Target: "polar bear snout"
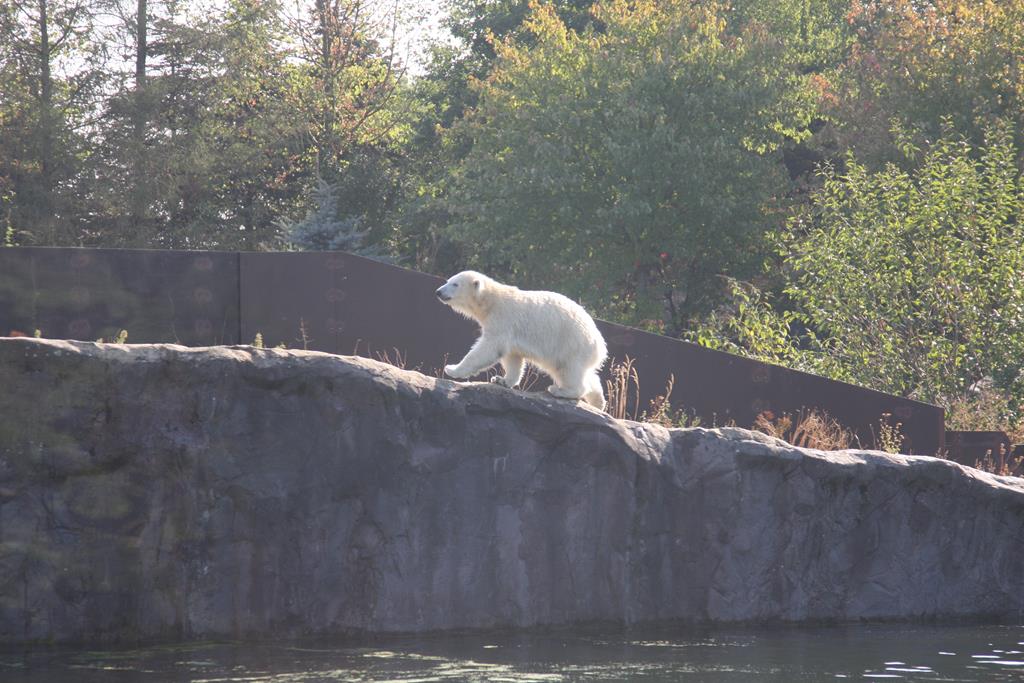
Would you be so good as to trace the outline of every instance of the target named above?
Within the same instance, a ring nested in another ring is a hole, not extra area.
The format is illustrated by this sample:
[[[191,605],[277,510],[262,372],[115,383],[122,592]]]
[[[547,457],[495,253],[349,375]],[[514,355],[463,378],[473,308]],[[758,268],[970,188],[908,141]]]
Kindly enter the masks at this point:
[[[447,302],[452,298],[443,291],[445,286],[441,286],[443,287],[438,288],[435,293],[438,299],[439,299],[443,302]]]

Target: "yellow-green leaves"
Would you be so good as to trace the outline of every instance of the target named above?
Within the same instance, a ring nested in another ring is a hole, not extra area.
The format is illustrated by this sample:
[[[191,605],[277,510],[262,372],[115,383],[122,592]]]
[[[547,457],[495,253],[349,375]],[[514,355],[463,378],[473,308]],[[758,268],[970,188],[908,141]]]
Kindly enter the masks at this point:
[[[985,129],[986,145],[976,147],[949,128],[907,171],[894,164],[873,172],[850,156],[844,171],[828,170],[806,213],[794,220],[780,251],[786,267],[785,295],[791,312],[783,316],[754,290],[734,288],[732,313],[709,319],[696,337],[702,342],[890,392],[953,406],[972,402],[984,392],[996,391],[1011,412],[1024,410],[1024,286],[1024,182],[1013,160],[1017,157],[1011,125],[999,121]]]
[[[765,213],[790,186],[777,152],[787,137],[800,137],[811,112],[811,100],[789,51],[757,27],[729,27],[724,5],[676,0],[611,1],[594,6],[594,23],[580,34],[567,28],[552,7],[537,6],[526,23],[527,34],[497,44],[498,59],[489,78],[479,84],[479,106],[460,128],[474,141],[471,151],[456,171],[452,206],[459,219],[453,233],[479,265],[531,286],[553,287],[581,298],[601,313],[678,332],[693,314],[706,308],[721,288],[720,274],[744,277],[758,268],[763,252],[762,235],[773,223]]]

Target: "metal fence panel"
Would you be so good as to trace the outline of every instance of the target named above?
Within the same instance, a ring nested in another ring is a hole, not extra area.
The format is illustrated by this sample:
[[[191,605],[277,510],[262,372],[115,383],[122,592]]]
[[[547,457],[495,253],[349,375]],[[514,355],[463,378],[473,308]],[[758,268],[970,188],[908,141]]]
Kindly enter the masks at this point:
[[[478,326],[454,313],[436,299],[434,292],[441,282],[437,277],[342,253],[303,252],[299,253],[241,253],[241,284],[242,338],[249,344],[259,332],[268,347],[283,343],[289,348],[306,348],[341,354],[390,359],[411,369],[418,368],[430,374],[443,367],[446,352],[454,359],[460,358],[475,338]]]
[[[749,428],[760,413],[769,411],[778,417],[788,413],[794,416],[802,409],[815,408],[826,412],[843,426],[854,430],[864,448],[873,448],[883,414],[891,415],[888,421],[901,423],[905,452],[934,455],[942,446],[944,413],[939,407],[710,349],[694,344],[609,323],[600,324],[613,357],[634,359],[640,382],[640,403],[642,407],[664,390],[670,377],[674,379],[672,399],[676,406],[694,411],[705,426],[722,426],[730,423]]]
[[[1000,464],[1014,458],[1014,447],[1006,433],[999,431],[971,431],[949,430],[945,432],[945,445],[949,452],[949,458],[965,465],[974,466],[988,457],[993,463]]]
[[[234,344],[238,342],[238,255],[226,252],[204,252],[20,247],[0,249],[0,334],[22,333],[31,336],[37,329],[45,337],[92,341],[99,338],[114,340],[121,329],[127,330],[130,342],[173,342],[188,345]]]

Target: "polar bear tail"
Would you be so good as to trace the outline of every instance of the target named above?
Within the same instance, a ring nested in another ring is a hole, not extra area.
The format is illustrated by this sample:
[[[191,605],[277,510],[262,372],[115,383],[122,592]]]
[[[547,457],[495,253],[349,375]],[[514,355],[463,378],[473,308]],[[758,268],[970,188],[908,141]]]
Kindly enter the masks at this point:
[[[584,380],[585,392],[582,398],[586,402],[602,411],[605,410],[606,402],[600,377],[595,370],[588,374]]]

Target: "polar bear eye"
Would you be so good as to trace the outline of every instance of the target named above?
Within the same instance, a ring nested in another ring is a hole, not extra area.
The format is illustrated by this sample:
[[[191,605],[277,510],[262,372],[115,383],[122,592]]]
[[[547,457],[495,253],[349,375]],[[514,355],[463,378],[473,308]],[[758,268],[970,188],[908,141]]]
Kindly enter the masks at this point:
[[[458,286],[458,284],[457,283],[453,283],[452,286],[453,288],[457,288]]]

